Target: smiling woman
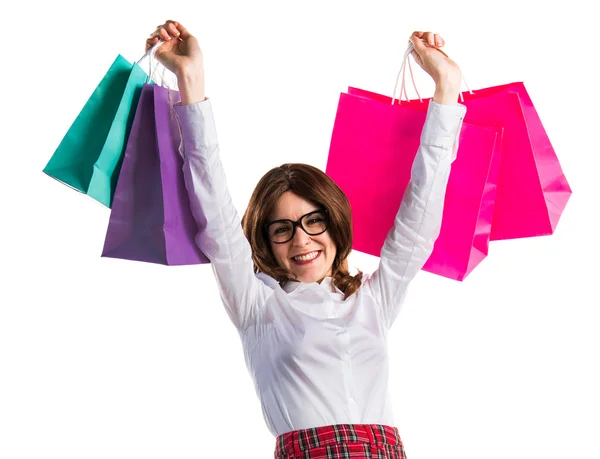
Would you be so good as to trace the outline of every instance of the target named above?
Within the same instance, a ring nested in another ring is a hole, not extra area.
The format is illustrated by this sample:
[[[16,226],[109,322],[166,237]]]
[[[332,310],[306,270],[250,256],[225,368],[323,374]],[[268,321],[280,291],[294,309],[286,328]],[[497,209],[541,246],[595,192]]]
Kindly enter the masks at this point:
[[[204,94],[204,70],[201,51],[195,38],[180,24],[169,20],[146,41],[147,49],[157,43],[159,37],[165,42],[156,50],[156,58],[177,75],[182,102],[174,106],[183,140],[183,172],[193,214],[198,227],[196,243],[211,262],[225,309],[242,339],[246,362],[255,384],[268,428],[276,437],[276,459],[345,457],[398,459],[405,457],[398,430],[393,424],[389,386],[387,331],[396,319],[410,282],[428,259],[440,229],[445,192],[465,109],[457,101],[461,70],[437,48],[445,43],[434,33],[415,32],[410,38],[416,60],[436,82],[436,92],[429,106],[409,184],[381,254],[380,266],[371,276],[349,275],[347,259],[352,247],[352,224],[350,203],[338,186],[322,171],[306,164],[285,164],[266,173],[254,191],[241,222],[232,202],[221,161],[211,106]]]
[[[253,261],[258,272],[264,272],[281,283],[291,281],[320,283],[325,277],[332,277],[336,286],[348,297],[360,286],[362,273],[350,276],[348,270],[347,257],[351,250],[352,234],[351,209],[347,198],[338,186],[321,170],[307,164],[286,164],[269,171],[257,184],[242,221],[245,234],[251,245]]]

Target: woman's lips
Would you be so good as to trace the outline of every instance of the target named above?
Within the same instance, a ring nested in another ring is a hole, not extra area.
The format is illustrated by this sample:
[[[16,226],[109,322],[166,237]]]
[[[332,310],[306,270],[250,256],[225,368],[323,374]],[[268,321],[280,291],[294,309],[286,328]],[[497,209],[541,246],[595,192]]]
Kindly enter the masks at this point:
[[[309,264],[313,262],[319,258],[321,254],[321,251],[316,251],[318,252],[316,257],[312,259],[305,261],[298,261],[292,258],[291,260],[292,262],[293,263],[297,265],[304,265]],[[313,252],[309,252],[309,253],[313,253],[314,251]]]

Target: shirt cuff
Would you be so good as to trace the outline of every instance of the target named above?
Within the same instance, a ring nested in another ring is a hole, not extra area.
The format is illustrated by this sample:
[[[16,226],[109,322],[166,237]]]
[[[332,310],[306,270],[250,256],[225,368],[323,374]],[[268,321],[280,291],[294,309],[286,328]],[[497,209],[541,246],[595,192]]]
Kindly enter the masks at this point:
[[[446,150],[452,149],[452,161],[456,158],[456,154],[458,149],[458,142],[463,121],[466,111],[466,106],[459,103],[455,104],[440,104],[430,100],[426,119],[421,136],[421,144],[442,148]]]
[[[217,144],[217,140],[216,129],[211,105],[208,98],[203,101],[197,103],[184,105],[172,105],[177,117],[181,133],[182,140],[185,151],[195,150]]]

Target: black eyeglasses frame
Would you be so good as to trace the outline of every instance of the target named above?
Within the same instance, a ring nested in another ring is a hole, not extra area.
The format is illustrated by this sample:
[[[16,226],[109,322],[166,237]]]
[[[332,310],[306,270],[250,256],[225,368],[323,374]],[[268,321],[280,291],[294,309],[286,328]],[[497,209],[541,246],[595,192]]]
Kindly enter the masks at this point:
[[[283,244],[289,242],[295,236],[296,230],[298,226],[309,236],[314,236],[322,234],[329,228],[329,214],[327,208],[321,208],[303,215],[295,222],[291,220],[287,219],[281,219],[270,222],[265,224],[264,228],[266,236],[272,243],[279,244]],[[326,219],[325,226],[324,230],[317,233],[309,233],[304,227],[301,222],[306,217],[310,215],[317,213],[324,213]],[[292,224],[292,229],[290,238],[285,241],[276,242],[271,239],[269,231],[269,227],[273,224],[278,223],[285,223],[283,222]]]

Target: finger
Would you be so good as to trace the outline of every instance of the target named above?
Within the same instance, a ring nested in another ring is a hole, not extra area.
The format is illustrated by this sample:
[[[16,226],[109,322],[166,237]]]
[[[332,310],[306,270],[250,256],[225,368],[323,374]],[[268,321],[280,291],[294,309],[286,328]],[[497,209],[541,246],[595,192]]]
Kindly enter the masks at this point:
[[[166,25],[165,29],[166,28],[170,35],[174,37],[178,37],[180,34],[179,30],[177,28],[174,23],[174,21],[167,21]]]
[[[414,35],[410,37],[410,41],[412,42],[414,49],[417,53],[417,54],[421,54],[427,50],[427,47],[422,38],[417,37],[419,36]]]
[[[412,35],[413,36],[415,36],[419,38],[423,38],[422,37],[424,33],[425,32],[419,31],[414,31]]]
[[[147,51],[159,41],[159,38],[156,36],[152,37],[151,37],[146,40],[146,46],[145,50]]]
[[[166,29],[172,37],[179,37],[179,39],[183,40],[191,36],[191,35],[187,29],[177,21],[169,20],[164,24],[157,27],[158,28],[162,27]]]
[[[191,36],[191,35],[187,29],[182,25],[179,23],[175,21],[174,20],[174,24],[180,34],[181,35],[179,37],[183,40]]]
[[[434,36],[435,44],[437,47],[441,47],[445,45],[445,41],[444,40],[439,34],[435,34]]]
[[[426,43],[432,46],[436,45],[435,44],[435,40],[434,35],[432,32],[425,32],[422,38],[424,39]]]
[[[157,32],[158,32],[158,36],[165,41],[167,41],[171,40],[172,37],[169,34],[165,27],[161,27]]]

